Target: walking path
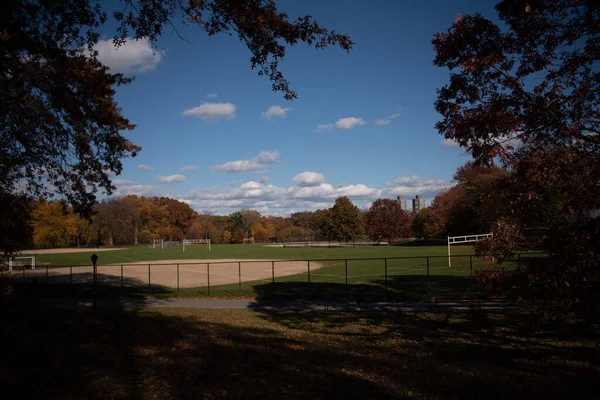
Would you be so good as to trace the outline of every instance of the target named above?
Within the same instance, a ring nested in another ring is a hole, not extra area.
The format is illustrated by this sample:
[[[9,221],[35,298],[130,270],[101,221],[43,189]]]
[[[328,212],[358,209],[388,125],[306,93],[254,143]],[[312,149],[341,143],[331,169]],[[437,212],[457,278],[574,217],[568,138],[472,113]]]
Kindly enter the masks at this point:
[[[376,302],[326,301],[255,300],[235,299],[163,299],[123,300],[116,300],[98,299],[98,305],[104,307],[185,308],[212,309],[277,309],[300,310],[332,310],[337,311],[360,310],[396,310],[404,312],[432,311],[449,312],[459,312],[480,311],[494,313],[516,312],[515,307],[506,303],[492,302],[446,302],[438,303],[418,302],[414,303]],[[48,304],[58,306],[92,306],[94,302],[90,299],[41,299]]]

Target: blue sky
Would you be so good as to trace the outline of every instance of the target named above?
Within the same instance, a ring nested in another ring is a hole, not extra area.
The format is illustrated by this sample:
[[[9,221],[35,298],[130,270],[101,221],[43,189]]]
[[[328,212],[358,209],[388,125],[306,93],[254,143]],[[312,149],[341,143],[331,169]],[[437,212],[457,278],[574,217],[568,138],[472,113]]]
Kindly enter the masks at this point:
[[[292,212],[330,207],[337,196],[348,195],[360,208],[367,208],[376,198],[401,195],[409,199],[420,193],[430,202],[438,191],[450,185],[454,171],[469,159],[460,148],[444,142],[433,126],[439,117],[433,107],[437,89],[448,81],[448,71],[433,66],[434,53],[430,41],[436,32],[445,31],[459,14],[478,12],[493,19],[493,1],[344,1],[282,0],[275,3],[292,17],[309,14],[325,27],[349,34],[356,44],[349,54],[336,47],[318,51],[302,44],[290,49],[280,68],[300,97],[294,102],[286,101],[281,93],[272,92],[270,82],[250,69],[249,52],[235,36],[221,35],[208,38],[198,26],[180,27],[180,34],[189,41],[180,40],[169,28],[153,49],[147,41],[131,41],[117,51],[112,50],[110,25],[106,27],[106,41],[99,43],[100,58],[113,70],[137,77],[132,84],[118,88],[116,97],[125,114],[138,127],[128,137],[143,148],[137,157],[125,160],[122,175],[113,178],[117,188],[115,195],[167,196],[186,201],[197,211],[227,214],[243,208],[255,209],[267,215],[288,215]]]

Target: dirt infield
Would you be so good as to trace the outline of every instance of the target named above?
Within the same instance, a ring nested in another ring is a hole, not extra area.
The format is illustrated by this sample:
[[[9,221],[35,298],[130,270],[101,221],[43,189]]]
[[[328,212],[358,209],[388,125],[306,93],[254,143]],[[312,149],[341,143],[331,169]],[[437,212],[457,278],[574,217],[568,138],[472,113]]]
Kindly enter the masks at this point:
[[[97,265],[98,284],[103,285],[119,286],[121,282],[121,271],[123,275],[123,286],[131,286],[154,285],[175,288],[177,284],[178,268],[179,264],[179,287],[184,288],[201,287],[208,286],[208,280],[210,276],[210,286],[235,283],[246,282],[273,278],[273,271],[275,277],[293,275],[307,272],[307,261],[288,261],[245,259],[213,259],[211,260],[164,260],[149,262],[139,262],[123,264],[122,270],[120,264],[104,265]],[[81,267],[48,268],[48,283],[93,283],[93,277],[92,266]],[[43,283],[46,279],[46,268],[42,267],[35,270],[26,270],[24,275],[27,280],[35,278]],[[321,264],[311,262],[310,267],[311,271],[321,268]],[[15,275],[17,279],[22,278],[22,273],[16,270]]]
[[[88,247],[90,248],[65,248],[47,249],[43,249],[27,250],[21,252],[25,255],[48,254],[54,254],[73,253],[96,252],[110,251],[127,250],[124,248],[94,248]]]

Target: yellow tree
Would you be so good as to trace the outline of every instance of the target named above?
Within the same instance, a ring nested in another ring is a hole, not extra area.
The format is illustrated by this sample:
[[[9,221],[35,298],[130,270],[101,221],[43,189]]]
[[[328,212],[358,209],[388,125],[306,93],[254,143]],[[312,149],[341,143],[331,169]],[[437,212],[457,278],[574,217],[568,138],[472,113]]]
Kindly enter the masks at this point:
[[[36,248],[47,248],[66,247],[75,243],[78,230],[78,219],[73,213],[69,211],[65,203],[61,201],[49,202],[41,199],[36,205],[32,213],[34,233],[33,236],[33,243]]]

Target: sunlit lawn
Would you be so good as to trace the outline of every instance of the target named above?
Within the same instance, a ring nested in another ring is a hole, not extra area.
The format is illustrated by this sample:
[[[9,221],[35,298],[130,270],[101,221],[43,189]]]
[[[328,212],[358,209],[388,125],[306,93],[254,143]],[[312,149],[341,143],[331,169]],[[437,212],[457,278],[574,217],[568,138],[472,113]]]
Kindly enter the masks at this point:
[[[99,264],[128,263],[139,261],[150,261],[176,259],[278,259],[287,260],[317,260],[359,258],[409,257],[418,256],[442,256],[447,255],[447,247],[442,245],[426,246],[417,243],[413,246],[388,246],[390,245],[335,248],[322,247],[316,248],[296,248],[268,247],[262,244],[248,245],[238,244],[228,245],[212,245],[209,253],[207,245],[197,245],[187,246],[184,253],[181,246],[162,249],[153,249],[147,246],[129,246],[122,250],[97,252]],[[73,265],[91,265],[90,256],[94,253],[94,249],[90,247],[89,252],[60,254],[38,254],[35,261],[40,265],[68,266]],[[472,254],[472,246],[457,246],[453,249],[453,254]]]
[[[127,309],[51,308],[33,303],[29,305],[17,304],[1,309],[3,318],[0,330],[5,345],[0,363],[0,384],[4,394],[12,394],[21,399],[151,399],[256,398],[267,399],[345,398],[374,399],[409,398],[425,399],[472,398],[499,399],[596,398],[599,373],[598,326],[576,321],[535,325],[531,317],[487,315],[401,314],[397,312],[354,312],[262,310]]]

